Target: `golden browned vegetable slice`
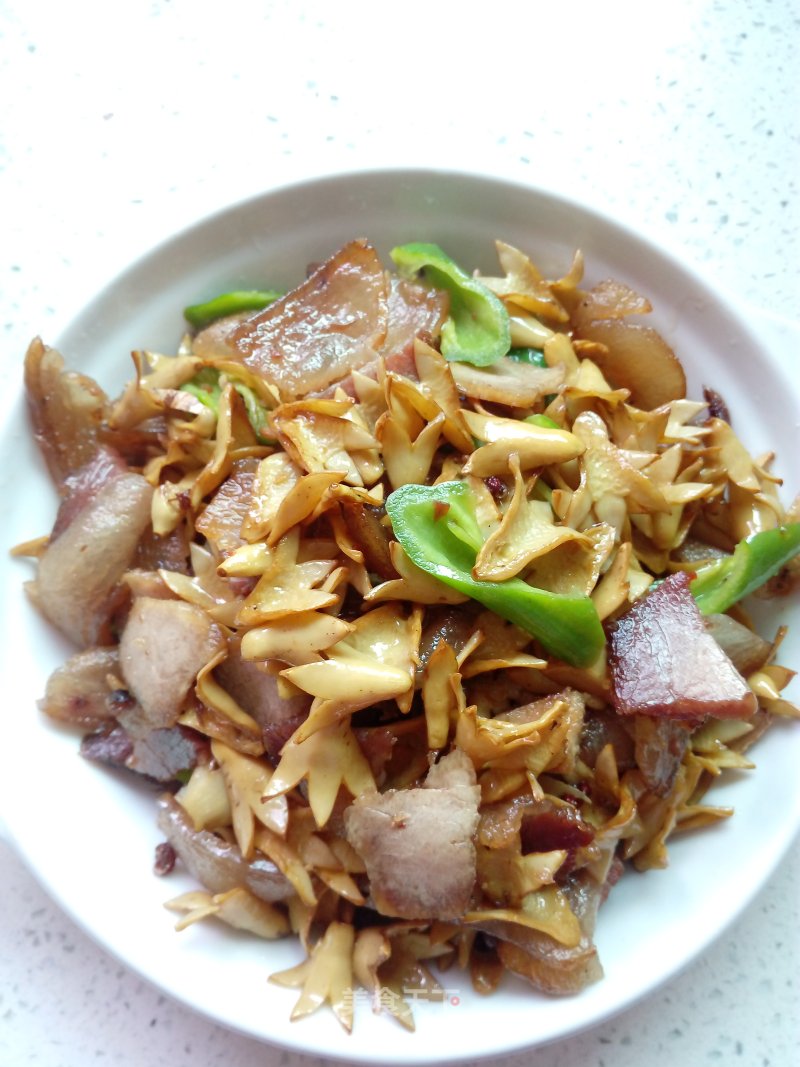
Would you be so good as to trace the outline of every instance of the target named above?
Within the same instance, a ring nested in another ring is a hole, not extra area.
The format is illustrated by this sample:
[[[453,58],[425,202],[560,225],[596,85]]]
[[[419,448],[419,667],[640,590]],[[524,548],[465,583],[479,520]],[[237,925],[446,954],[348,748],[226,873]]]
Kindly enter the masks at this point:
[[[302,284],[260,312],[242,322],[232,321],[224,332],[218,323],[213,335],[199,334],[194,343],[195,354],[217,358],[222,355],[243,361],[279,389],[282,399],[289,400],[323,389],[374,358],[386,338],[389,283],[375,249],[366,240],[356,240],[347,244],[313,272]]]
[[[477,824],[480,793],[471,761],[461,750],[454,750],[433,767],[422,787],[361,795],[345,813],[346,838],[364,860],[369,878],[371,895],[377,909],[385,915],[413,919],[431,918],[446,919],[461,916],[468,908],[476,877],[476,857],[473,839]]]
[[[654,328],[622,319],[591,320],[575,331],[579,339],[594,341],[605,348],[592,351],[592,358],[613,387],[630,389],[630,403],[645,410],[651,410],[671,401],[684,398],[686,394],[686,380],[682,365],[671,348]]]
[[[460,390],[469,397],[519,408],[529,407],[546,394],[555,393],[564,383],[565,375],[563,366],[543,367],[522,363],[502,356],[489,367],[477,367],[465,362],[454,362],[451,366],[453,377]]]

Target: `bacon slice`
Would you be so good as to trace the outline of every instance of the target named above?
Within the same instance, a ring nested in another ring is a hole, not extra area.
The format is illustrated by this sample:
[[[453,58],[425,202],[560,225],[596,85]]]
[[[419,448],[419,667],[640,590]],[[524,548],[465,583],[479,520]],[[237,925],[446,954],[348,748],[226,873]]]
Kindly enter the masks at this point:
[[[641,715],[634,718],[635,762],[649,790],[659,796],[666,796],[672,788],[679,768],[689,745],[693,723],[659,716]]]
[[[373,903],[382,914],[410,919],[432,918],[449,919],[462,915],[468,908],[476,877],[476,855],[473,840],[477,826],[480,795],[471,761],[461,750],[455,750],[433,767],[422,787],[361,796],[344,813],[347,839],[365,861]]]
[[[386,336],[376,358],[355,369],[361,374],[374,381],[379,379],[383,370],[419,381],[419,377],[414,356],[414,342],[417,337],[432,345],[438,342],[449,308],[449,294],[426,288],[409,281],[392,277],[388,300]],[[319,394],[326,398],[340,389],[356,400],[358,394],[350,372],[344,378],[331,384]]]
[[[130,733],[121,723],[107,723],[85,737],[81,744],[81,755],[87,759],[126,769],[151,780],[164,783],[174,782],[180,773],[193,769],[198,761],[198,753],[208,748],[204,738],[188,729],[178,726],[167,729],[149,730],[140,736]]]
[[[62,488],[62,498],[49,540],[50,545],[68,528],[79,513],[91,503],[108,483],[118,476],[127,472],[127,466],[120,455],[108,447],[99,447],[82,467],[65,478]]]
[[[532,852],[545,852],[557,849],[570,850],[589,845],[594,837],[594,831],[590,825],[584,821],[570,804],[557,804],[545,797],[541,800],[532,800],[520,819],[520,845],[522,854],[526,855]]]
[[[237,845],[230,843],[208,830],[196,830],[188,814],[173,796],[164,793],[158,800],[158,825],[175,852],[191,875],[212,893],[221,893],[242,885],[261,899],[270,902],[285,900],[294,895],[294,888],[272,861],[257,853],[253,860],[246,860]]]
[[[192,349],[197,355],[233,358],[245,363],[278,388],[282,399],[291,400],[325,388],[376,357],[376,352],[386,339],[387,324],[388,280],[375,249],[365,240],[356,240],[347,244],[319,267],[299,286],[263,310],[242,321],[231,319],[228,324],[218,323],[197,335]]]
[[[26,354],[24,368],[26,393],[35,437],[54,480],[59,487],[66,478],[91,460],[97,448],[100,432],[107,415],[108,401],[104,392],[93,379],[65,368],[63,357],[54,349],[46,346],[38,336],[31,343]]]
[[[146,720],[153,729],[175,726],[184,701],[195,681],[197,673],[225,644],[220,629],[201,608],[181,601],[139,597],[134,601],[119,645],[120,667],[127,686],[141,705]]]
[[[239,705],[258,722],[263,730],[289,723],[294,724],[306,718],[312,699],[303,692],[286,699],[280,695],[277,678],[260,669],[256,664],[243,658],[237,643],[229,640],[229,656],[216,670],[216,678]]]
[[[707,716],[721,718],[747,718],[757,710],[756,698],[725,652],[707,630],[702,616],[690,591],[691,576],[684,571],[669,576],[638,602],[610,628],[609,664],[611,673],[613,702],[618,713],[624,715],[640,714],[698,721]]]
[[[139,540],[149,525],[152,488],[141,475],[128,471],[114,454],[101,449],[84,469],[68,481],[66,498],[61,507],[49,545],[40,560],[36,579],[30,586],[31,595],[44,614],[68,637],[84,647],[110,643],[109,622],[115,608],[119,606],[119,581],[133,559]]]
[[[258,461],[252,458],[234,461],[231,476],[225,480],[197,520],[196,528],[208,541],[219,556],[227,555],[244,543],[241,531],[243,521],[251,504]]]
[[[110,697],[108,676],[118,673],[119,667],[118,650],[112,646],[85,650],[75,654],[52,673],[48,679],[44,696],[39,704],[42,711],[52,718],[74,725],[94,727],[114,718],[115,710]]]
[[[386,357],[412,356],[414,339],[421,336],[431,344],[438,339],[449,311],[449,293],[426,288],[404,279],[393,278],[388,300],[387,331],[381,352]]]

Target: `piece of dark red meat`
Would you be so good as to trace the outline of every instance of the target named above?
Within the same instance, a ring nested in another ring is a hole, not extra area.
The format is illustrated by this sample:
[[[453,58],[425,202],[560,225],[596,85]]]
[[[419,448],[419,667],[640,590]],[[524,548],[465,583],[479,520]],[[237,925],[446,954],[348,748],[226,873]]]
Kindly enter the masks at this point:
[[[624,715],[640,714],[696,721],[709,716],[721,718],[747,718],[757,710],[756,698],[729,658],[708,631],[690,589],[691,575],[679,571],[658,583],[609,628],[609,665],[611,674],[613,703],[618,713]]]
[[[106,724],[83,739],[80,750],[82,756],[88,759],[127,769],[154,781],[164,783],[174,782],[185,772],[192,770],[198,762],[198,755],[207,749],[207,743],[202,736],[188,729],[178,726],[167,729],[150,730],[137,738],[119,723],[115,722]]]

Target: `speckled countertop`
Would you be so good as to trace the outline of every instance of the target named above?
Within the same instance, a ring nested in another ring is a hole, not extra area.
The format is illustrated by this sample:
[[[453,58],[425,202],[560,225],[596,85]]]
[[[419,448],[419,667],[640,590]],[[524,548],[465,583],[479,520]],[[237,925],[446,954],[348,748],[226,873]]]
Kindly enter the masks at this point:
[[[562,190],[612,213],[670,247],[744,301],[778,316],[800,320],[800,277],[797,266],[800,158],[800,21],[794,0],[676,0],[664,5],[507,3],[496,7],[406,0],[404,5],[240,2],[226,7],[197,0],[56,3],[51,0],[6,0],[0,4],[0,315],[3,382],[18,374],[18,359],[34,332],[51,336],[108,278],[167,234],[226,203],[307,174],[387,164],[423,164],[488,171]],[[10,849],[0,843],[0,1066],[75,1067],[89,1063],[299,1067],[305,1060],[229,1033],[165,998],[98,948],[46,897]],[[787,1067],[798,1062],[800,1007],[798,994],[800,866],[796,848],[735,925],[686,972],[624,1015],[562,1043],[503,1062],[548,1067],[699,1067],[713,1063]]]

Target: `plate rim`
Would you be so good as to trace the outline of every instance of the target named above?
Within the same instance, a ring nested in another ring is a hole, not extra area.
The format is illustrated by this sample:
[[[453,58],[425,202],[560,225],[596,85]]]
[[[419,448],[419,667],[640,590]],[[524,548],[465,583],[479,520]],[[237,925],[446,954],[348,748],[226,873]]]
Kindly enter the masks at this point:
[[[187,238],[276,196],[349,180],[417,180],[432,176],[441,181],[501,184],[527,195],[533,194],[558,201],[563,207],[589,218],[596,226],[609,227],[670,263],[672,269],[696,283],[712,300],[721,304],[751,345],[769,357],[749,323],[739,315],[728,294],[664,244],[637,231],[614,215],[574,198],[534,184],[482,172],[457,169],[413,167],[376,167],[309,177],[285,183],[232,202],[198,218],[153,245],[115,275],[91,300],[68,319],[53,343],[55,348],[79,330],[82,322],[122,284],[156,260],[175,252]],[[6,820],[9,836],[27,868],[63,911],[100,946],[144,979],[198,1014],[255,1039],[299,1053],[320,1054],[343,1061],[399,1063],[447,1062],[504,1055],[564,1040],[632,1008],[697,960],[702,949],[696,950],[680,967],[649,982],[634,996],[614,1008],[604,1009],[566,1032],[539,1041],[529,1035],[494,1050],[446,1055],[439,1050],[429,1058],[417,1054],[412,1059],[381,1056],[379,1060],[361,1055],[360,1050],[334,1049],[303,1040],[303,1023],[296,1024],[297,1042],[254,1033],[216,1016],[182,998],[179,992],[167,989],[109,946],[58,894],[54,888],[28,860],[28,853],[15,835],[13,818]],[[787,852],[800,829],[800,821],[794,827],[784,823],[781,841],[775,845],[771,869],[737,905],[704,944],[704,948],[724,933],[758,893],[767,875],[772,872]],[[783,366],[773,358],[768,358],[769,367],[777,374],[783,372]],[[382,1020],[388,1036],[392,1033],[390,1021]],[[6,433],[6,414],[4,410],[1,433]],[[0,808],[0,815],[8,809],[5,802]],[[4,788],[0,782],[0,798]]]

